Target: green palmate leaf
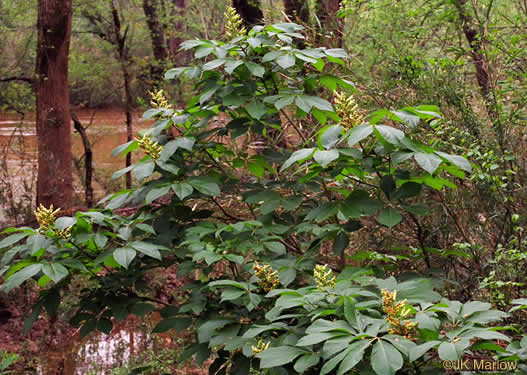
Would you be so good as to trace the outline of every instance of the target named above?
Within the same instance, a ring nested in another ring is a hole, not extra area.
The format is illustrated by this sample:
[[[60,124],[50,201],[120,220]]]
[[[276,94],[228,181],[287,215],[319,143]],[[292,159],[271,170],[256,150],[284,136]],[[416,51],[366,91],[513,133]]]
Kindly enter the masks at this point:
[[[190,184],[186,183],[175,183],[171,185],[171,187],[174,192],[179,199],[182,200],[188,196],[193,193],[193,188]]]
[[[275,61],[281,68],[286,69],[287,69],[295,65],[295,57],[291,54],[284,54],[275,59]]]
[[[149,160],[135,165],[135,167],[133,171],[134,176],[140,181],[146,178],[151,176],[154,171],[155,167],[155,163]]]
[[[371,345],[371,340],[358,340],[350,345],[346,355],[343,359],[338,369],[337,375],[343,375],[348,373],[352,369],[363,359],[365,350]]]
[[[210,320],[201,325],[198,329],[198,339],[199,343],[203,343],[208,341],[215,335],[217,330],[231,323],[233,323],[233,319],[216,319],[214,320]]]
[[[282,198],[281,204],[283,209],[287,211],[291,211],[296,209],[302,202],[303,198],[299,196],[290,196],[283,199]]]
[[[342,127],[338,125],[334,125],[324,129],[320,136],[320,142],[322,146],[326,149],[329,149],[336,145],[339,140],[342,131]]]
[[[243,64],[243,61],[241,60],[231,60],[227,61],[224,68],[226,72],[230,75],[236,70],[236,68]]]
[[[371,365],[376,374],[381,375],[394,375],[398,370],[402,368],[404,362],[401,353],[392,345],[382,340],[377,340],[373,347],[371,355]]]
[[[350,147],[352,147],[353,146],[367,137],[374,131],[374,127],[372,125],[366,124],[362,124],[352,129],[349,133],[347,140]]]
[[[325,167],[333,161],[337,159],[339,156],[339,151],[335,149],[324,151],[320,150],[316,151],[313,157],[315,161],[321,165],[321,166]]]
[[[164,186],[156,187],[150,190],[147,194],[145,200],[147,205],[148,204],[149,204],[155,200],[167,194],[170,190],[171,186],[170,185],[166,185]]]
[[[165,249],[167,249],[158,245],[153,244],[141,241],[133,241],[135,242],[130,242],[128,245],[134,249],[148,256],[156,259],[161,260],[161,255],[159,251],[160,248]]]
[[[394,198],[403,199],[411,198],[416,196],[419,195],[422,189],[422,185],[418,183],[412,182],[405,182],[396,192]]]
[[[456,155],[452,155],[441,152],[440,151],[436,151],[435,153],[463,170],[470,173],[472,170],[471,166],[469,161],[463,157]]]
[[[295,99],[295,103],[299,109],[300,108],[303,112],[308,113],[309,113],[312,107],[312,106],[308,101],[307,102],[303,96],[297,96]]]
[[[213,196],[218,196],[221,194],[220,189],[217,183],[206,177],[195,177],[186,181],[200,192],[206,195]]]
[[[162,333],[172,329],[176,332],[180,332],[184,330],[190,326],[192,322],[192,318],[176,317],[169,317],[159,322],[155,328],[153,329],[152,333]]]
[[[321,125],[325,125],[327,123],[328,117],[324,111],[319,110],[313,107],[312,112],[313,115]]]
[[[272,347],[256,355],[256,357],[261,360],[260,365],[261,368],[269,368],[283,365],[289,363],[293,361],[300,355],[307,352],[302,349],[290,346],[281,346],[279,347]]]
[[[441,360],[456,360],[460,359],[464,351],[470,344],[469,340],[464,339],[455,343],[449,342],[442,342],[438,349],[438,353]]]
[[[483,311],[487,311],[491,309],[491,304],[478,301],[470,301],[472,302],[465,303],[462,308],[461,313],[461,314],[465,319],[469,317],[471,315],[477,312]]]
[[[379,214],[378,219],[379,223],[391,228],[392,227],[400,223],[402,219],[402,217],[397,210],[391,207],[385,207]]]
[[[77,218],[72,217],[68,217],[64,216],[59,218],[55,221],[55,226],[56,224],[57,229],[62,230],[66,229],[77,223]]]
[[[340,256],[347,247],[349,243],[349,238],[345,231],[340,231],[335,238],[332,249],[335,255]]]
[[[272,61],[283,55],[285,53],[282,51],[273,51],[266,53],[262,58],[262,62],[267,62]]]
[[[414,153],[414,158],[420,167],[432,175],[437,169],[442,162],[441,158],[440,158],[434,154],[421,152]]]
[[[375,128],[385,141],[394,145],[400,145],[404,138],[405,138],[404,133],[400,130],[390,126],[382,125],[376,125]]]
[[[62,264],[58,263],[47,263],[42,266],[42,272],[52,280],[56,283],[57,283],[67,276],[69,272],[68,271]]]
[[[112,175],[112,180],[115,180],[129,172],[133,169],[135,168],[135,164],[132,164],[125,168],[119,170],[113,174]]]
[[[338,333],[337,334],[330,332],[319,332],[310,334],[307,335],[302,337],[296,344],[296,346],[309,346],[320,343],[336,336]]]
[[[7,293],[13,289],[21,285],[22,283],[31,278],[40,272],[42,268],[42,264],[31,264],[26,267],[11,275],[0,288],[0,291]]]
[[[320,360],[320,356],[318,354],[314,353],[309,353],[311,354],[306,354],[301,356],[295,363],[294,368],[298,373],[303,373],[308,369],[316,365],[317,365]]]
[[[274,323],[272,324],[267,325],[263,325],[261,326],[256,324],[254,325],[245,332],[243,336],[244,339],[250,339],[255,337],[263,333],[264,332],[271,330],[285,330],[288,326],[283,323]]]
[[[118,248],[113,252],[113,256],[116,262],[123,267],[127,269],[129,265],[136,256],[136,252],[134,249],[130,248]]]
[[[399,120],[407,125],[411,128],[416,128],[419,123],[420,119],[420,117],[413,114],[413,113],[406,111],[392,111],[393,115],[397,116],[395,117],[391,117],[397,120]]]
[[[227,301],[234,300],[248,293],[246,292],[248,291],[237,289],[227,288],[222,292],[221,297],[221,301]]]
[[[111,332],[113,328],[113,324],[111,320],[104,318],[100,319],[99,319],[97,323],[97,329],[101,332],[107,335],[109,335]]]
[[[264,103],[260,101],[255,99],[256,100],[251,101],[247,107],[247,110],[250,116],[257,119],[261,119],[266,113],[267,109],[265,104]]]
[[[313,148],[306,148],[308,149],[303,149],[295,151],[284,163],[282,166],[280,171],[282,171],[286,169],[296,162],[302,160],[306,159],[312,155],[315,149]]]
[[[499,332],[492,331],[486,328],[469,328],[458,336],[464,339],[473,339],[475,338],[491,340],[497,340],[510,341],[510,338],[503,334]]]
[[[265,72],[265,67],[256,63],[250,62],[244,62],[244,64],[248,69],[251,73],[253,75],[260,78],[264,76]]]
[[[24,322],[23,329],[23,333],[26,334],[28,333],[40,315],[43,306],[43,302],[39,302],[32,306],[32,308],[31,313]]]
[[[179,138],[172,140],[163,146],[163,149],[160,156],[160,160],[167,161],[175,152],[178,148],[182,148],[192,152],[192,150],[195,142],[195,138],[185,137],[179,137]]]
[[[93,318],[86,320],[86,321],[82,326],[79,332],[81,337],[85,337],[86,336],[90,333],[96,329],[97,325],[97,320],[94,318]]]
[[[270,241],[272,242],[265,242],[264,245],[267,248],[271,251],[278,254],[285,254],[286,252],[286,248],[282,243],[274,241]]]
[[[0,249],[8,247],[16,243],[30,234],[28,233],[16,233],[12,235],[5,238],[1,241],[0,242]]]
[[[324,375],[330,373],[343,359],[348,353],[349,348],[348,350],[345,350],[338,354],[328,361],[325,362],[320,372],[320,375]]]
[[[136,140],[132,140],[115,148],[112,152],[112,157],[114,157],[120,154],[121,153],[123,153],[123,156],[127,154],[129,152],[134,150],[138,148],[139,146]],[[163,111],[159,109],[158,109],[156,109],[156,114],[157,114]]]
[[[149,303],[141,302],[134,304],[132,308],[131,309],[131,313],[139,317],[143,318],[148,314],[156,310],[155,306]]]
[[[216,59],[204,64],[202,68],[204,71],[211,70],[215,69],[225,64],[226,60],[222,58],[218,59]]]
[[[293,103],[295,99],[295,97],[291,95],[283,95],[285,96],[281,96],[278,100],[274,102],[274,106],[279,110]]]
[[[313,96],[303,95],[302,98],[308,104],[310,108],[313,107],[323,111],[328,111],[332,112],[333,110],[331,103],[324,99],[317,97]]]
[[[324,52],[329,56],[345,59],[349,58],[349,55],[344,51],[346,50],[339,48],[335,48],[337,49],[328,49]]]
[[[394,179],[392,175],[387,174],[382,177],[380,182],[380,186],[382,190],[386,195],[386,196],[390,197],[390,193],[392,193],[396,188],[396,184]]]
[[[409,357],[410,362],[412,362],[420,358],[427,352],[441,343],[440,341],[430,341],[423,344],[416,346],[410,350]]]

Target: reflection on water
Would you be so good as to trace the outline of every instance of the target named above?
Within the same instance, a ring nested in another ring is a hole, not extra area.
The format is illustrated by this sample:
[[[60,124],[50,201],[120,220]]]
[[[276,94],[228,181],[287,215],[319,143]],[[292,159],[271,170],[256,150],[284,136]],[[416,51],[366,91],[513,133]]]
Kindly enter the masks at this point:
[[[94,155],[94,162],[98,165],[109,166],[119,168],[123,163],[122,158],[111,158],[111,151],[119,145],[126,142],[125,114],[119,110],[100,110],[92,111],[84,110],[77,113],[78,118],[84,126],[88,126],[87,132],[90,138]],[[8,146],[10,159],[17,159],[21,156],[18,154],[20,141],[24,143],[24,152],[26,157],[36,160],[37,144],[34,115],[26,115],[23,119],[15,114],[0,113],[0,150]],[[80,157],[84,152],[80,136],[74,131],[73,136],[73,152],[75,157]],[[137,112],[134,117],[134,122],[135,131],[148,127],[150,123],[142,120]],[[16,139],[23,136],[23,140]]]
[[[12,114],[0,113],[0,223],[8,217],[12,220],[18,215],[15,211],[24,205],[32,208],[36,189],[37,143],[34,114],[23,116]],[[113,109],[111,110],[83,110],[76,113],[83,126],[87,127],[87,133],[89,137],[93,154],[93,167],[95,171],[94,190],[97,199],[102,198],[106,193],[106,189],[110,186],[110,177],[113,172],[124,167],[124,158],[120,156],[112,158],[111,153],[114,148],[126,142],[126,121],[124,112]],[[78,132],[73,132],[73,156],[83,164],[81,159],[84,153],[82,140]],[[149,126],[152,122],[141,120],[140,113],[135,113],[133,122],[135,133]],[[83,186],[79,177],[75,176],[76,180],[74,186],[79,196],[83,196]]]
[[[155,352],[160,347],[155,343],[160,339],[148,333],[146,328],[140,328],[136,319],[130,319],[114,329],[109,336],[98,332],[91,335],[84,339],[80,339],[77,335],[64,344],[62,348],[50,351],[41,358],[43,365],[38,375],[101,375],[110,374],[108,369],[125,366],[140,353],[150,350]]]

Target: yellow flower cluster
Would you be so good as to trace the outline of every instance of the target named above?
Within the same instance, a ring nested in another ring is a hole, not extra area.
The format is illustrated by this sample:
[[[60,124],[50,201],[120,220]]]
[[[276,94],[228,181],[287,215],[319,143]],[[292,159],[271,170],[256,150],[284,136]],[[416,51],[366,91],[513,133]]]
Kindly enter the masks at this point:
[[[172,106],[168,101],[163,90],[161,89],[156,92],[149,92],[151,99],[150,105],[151,104],[153,108],[157,108],[170,109],[172,108]]]
[[[152,158],[154,160],[155,160],[159,159],[161,152],[164,148],[156,142],[147,135],[145,134],[142,139],[136,138],[137,143],[138,141],[139,148]]]
[[[316,265],[314,272],[314,278],[316,283],[319,290],[323,290],[328,287],[331,288],[335,287],[336,277],[331,270],[327,264],[325,265]]]
[[[418,323],[408,319],[412,312],[412,310],[408,305],[406,299],[402,301],[396,302],[397,291],[390,293],[387,289],[383,289],[381,292],[383,300],[383,310],[388,316],[386,319],[390,326],[387,331],[391,334],[394,334],[406,337],[407,339],[414,340]]]
[[[257,346],[251,346],[252,352],[255,355],[260,353],[264,351],[269,348],[271,343],[269,342],[265,343],[262,339],[260,339],[257,344]]]
[[[238,13],[237,13],[235,8],[229,6],[224,14],[225,20],[225,32],[227,39],[230,39],[246,35],[247,31],[243,25],[243,21]]]
[[[352,94],[347,94],[343,92],[335,92],[335,106],[337,113],[341,119],[341,124],[345,129],[349,129],[355,126],[360,125],[363,121],[365,116],[361,111]]]
[[[73,226],[71,226],[62,230],[59,230],[55,231],[55,234],[59,237],[63,238],[64,239],[68,239],[71,235],[71,233]]]
[[[52,204],[48,210],[41,204],[34,212],[36,218],[41,230],[44,231],[48,230],[55,222],[57,213],[62,209],[59,208],[53,211],[53,206]]]
[[[271,265],[265,265],[261,266],[257,262],[253,265],[253,269],[257,278],[259,279],[258,282],[259,286],[265,291],[268,292],[275,288],[279,285],[279,280],[278,273],[272,269]]]

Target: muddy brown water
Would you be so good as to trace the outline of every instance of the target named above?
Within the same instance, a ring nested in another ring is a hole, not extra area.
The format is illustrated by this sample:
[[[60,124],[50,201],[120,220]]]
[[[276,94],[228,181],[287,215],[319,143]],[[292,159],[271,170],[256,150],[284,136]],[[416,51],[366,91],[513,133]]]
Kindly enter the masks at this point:
[[[169,342],[150,334],[148,328],[141,327],[137,319],[130,318],[115,327],[109,336],[98,332],[81,339],[77,333],[70,337],[65,337],[58,347],[50,350],[39,358],[38,375],[100,375],[109,374],[111,368],[127,366],[140,353],[144,354],[149,351],[154,353],[165,347],[169,346]]]
[[[133,319],[115,328],[110,336],[98,333],[82,339],[77,335],[61,338],[64,345],[59,349],[45,353],[38,361],[40,365],[37,373],[41,375],[61,374],[65,375],[106,374],[109,367],[125,365],[138,353],[150,350],[156,351],[157,340],[144,329],[138,328],[138,322]],[[34,199],[37,162],[37,141],[34,114],[28,114],[23,117],[16,114],[0,113],[0,189],[9,186],[12,190],[12,197],[17,200]],[[76,112],[82,124],[88,127],[87,132],[92,146],[94,167],[97,172],[105,174],[108,179],[114,171],[124,167],[124,157],[111,157],[112,149],[126,142],[125,114],[120,110],[111,109],[109,110],[84,110]],[[79,158],[85,153],[80,135],[73,132],[73,156]],[[149,127],[151,123],[141,119],[141,113],[135,113],[134,118],[134,133]],[[94,181],[97,198],[101,198],[105,194],[104,187],[99,182]],[[0,193],[0,222],[6,219],[5,204]],[[80,180],[76,180],[76,189],[79,196],[84,196]]]
[[[33,199],[36,188],[37,153],[37,141],[34,114],[28,114],[23,117],[17,114],[0,113],[0,190],[9,190],[11,195],[0,194],[0,222],[6,219],[5,205],[10,198],[17,201]],[[87,133],[93,150],[93,164],[97,177],[93,183],[95,191],[96,198],[102,198],[106,193],[105,189],[111,184],[110,177],[113,172],[124,167],[124,160],[122,156],[112,157],[111,153],[114,148],[126,142],[126,127],[125,115],[123,111],[116,109],[106,109],[104,110],[82,110],[76,112],[82,124],[88,126]],[[73,132],[73,154],[75,158],[81,158],[84,152],[81,136],[77,132]],[[137,112],[134,116],[134,133],[149,127],[152,122],[141,120],[141,113]],[[80,178],[76,177],[75,188],[80,200],[84,193]]]

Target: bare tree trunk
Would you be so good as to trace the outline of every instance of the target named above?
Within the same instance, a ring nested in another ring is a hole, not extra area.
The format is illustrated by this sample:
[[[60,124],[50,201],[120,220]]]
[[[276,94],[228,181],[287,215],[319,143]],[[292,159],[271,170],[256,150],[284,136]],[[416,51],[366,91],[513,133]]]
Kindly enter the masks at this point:
[[[290,20],[294,22],[298,21],[305,24],[309,23],[309,4],[307,0],[283,0],[285,13]]]
[[[127,143],[133,139],[133,129],[132,106],[133,100],[130,87],[130,74],[128,68],[129,57],[128,54],[128,49],[126,45],[126,40],[128,32],[128,26],[122,34],[121,31],[121,23],[119,13],[115,5],[114,0],[111,0],[111,7],[114,31],[114,40],[117,46],[119,59],[123,76],[125,93],[125,107],[127,136]],[[129,171],[126,175],[126,188],[130,189],[132,184],[131,181],[131,174]],[[126,154],[126,167],[131,166],[131,153]]]
[[[260,5],[259,0],[232,0],[232,5],[236,10],[242,19],[246,27],[250,29],[252,26],[264,23],[264,18],[262,10],[260,9]]]
[[[482,43],[483,37],[474,26],[474,20],[464,7],[468,0],[458,0],[454,3],[457,8],[462,25],[463,32],[469,44],[471,57],[476,70],[476,76],[485,104],[487,113],[492,122],[497,134],[499,143],[503,148],[503,139],[502,128],[499,122],[499,114],[497,110],[496,99],[493,94],[490,74],[487,61],[485,57]]]
[[[150,34],[152,42],[152,47],[155,61],[151,65],[151,75],[154,81],[154,86],[158,85],[162,81],[165,68],[165,64],[168,54],[163,25],[160,20],[159,11],[159,5],[158,0],[143,0],[143,8],[146,19],[146,21]]]
[[[340,6],[341,0],[319,0],[317,6],[317,11],[316,13],[321,25],[323,31],[327,31],[331,37],[329,40],[331,41],[334,47],[342,47],[342,20],[339,18],[338,13]]]
[[[87,134],[86,129],[82,125],[75,113],[71,112],[71,117],[73,121],[75,130],[80,134],[83,144],[84,149],[85,171],[85,179],[84,183],[85,187],[85,202],[87,207],[91,208],[93,205],[94,196],[92,183],[93,169],[93,155],[90,143]]]
[[[38,170],[37,205],[42,204],[47,207],[51,205],[65,209],[71,208],[73,204],[72,157],[72,136],[69,99],[68,76],[68,58],[71,33],[72,11],[72,0],[38,0],[38,38],[35,76],[36,105],[37,109],[36,122],[38,145]]]
[[[168,42],[171,57],[174,61],[177,55],[183,51],[179,51],[181,43],[185,40],[181,34],[184,30],[185,26],[184,22],[182,20],[185,14],[186,2],[185,0],[172,0],[174,5],[175,13],[171,14],[176,18],[173,24],[173,32],[172,32]]]

